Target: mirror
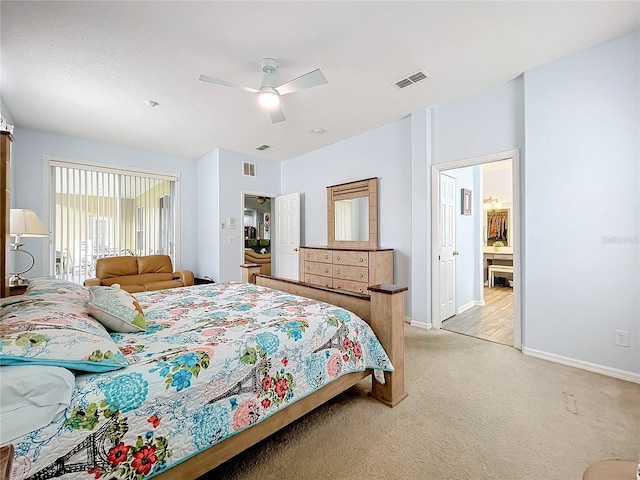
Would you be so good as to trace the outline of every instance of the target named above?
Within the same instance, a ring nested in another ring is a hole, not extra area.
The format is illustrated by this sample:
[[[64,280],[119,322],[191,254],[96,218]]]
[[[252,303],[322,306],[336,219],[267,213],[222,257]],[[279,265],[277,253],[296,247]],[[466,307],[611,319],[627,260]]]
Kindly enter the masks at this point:
[[[354,182],[327,187],[328,229],[328,246],[337,246],[359,248],[378,248],[377,231],[377,178],[373,178]]]
[[[369,236],[368,197],[360,197],[346,200],[336,200],[334,204],[335,219],[335,241],[363,241],[368,242]]]

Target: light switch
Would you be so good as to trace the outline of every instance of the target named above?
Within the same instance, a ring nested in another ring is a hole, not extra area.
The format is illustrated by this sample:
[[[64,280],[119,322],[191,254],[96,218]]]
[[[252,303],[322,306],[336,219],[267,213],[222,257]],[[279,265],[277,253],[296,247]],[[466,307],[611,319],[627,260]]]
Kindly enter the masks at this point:
[[[231,244],[235,244],[236,242],[236,237],[234,236],[229,236],[228,239],[228,243]]]

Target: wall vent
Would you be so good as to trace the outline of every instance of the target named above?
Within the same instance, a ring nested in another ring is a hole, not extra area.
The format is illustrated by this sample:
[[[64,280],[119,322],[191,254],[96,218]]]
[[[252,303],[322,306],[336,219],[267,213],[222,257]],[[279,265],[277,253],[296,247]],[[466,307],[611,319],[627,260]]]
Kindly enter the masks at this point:
[[[262,144],[254,148],[257,150],[262,151],[272,147],[270,145]]]
[[[392,83],[397,89],[403,89],[414,84],[431,77],[432,75],[424,69],[421,69],[411,74],[406,77]]]
[[[248,176],[255,177],[256,175],[256,167],[255,163],[243,162],[243,174],[244,176]]]

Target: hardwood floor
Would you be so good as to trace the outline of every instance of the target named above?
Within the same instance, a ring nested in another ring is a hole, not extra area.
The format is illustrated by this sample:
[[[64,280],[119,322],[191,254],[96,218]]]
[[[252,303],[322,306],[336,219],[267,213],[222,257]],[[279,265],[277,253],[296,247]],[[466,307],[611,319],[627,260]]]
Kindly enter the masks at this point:
[[[471,336],[494,342],[513,346],[513,289],[508,287],[485,287],[484,291],[485,301],[485,306],[476,306],[444,321],[441,327],[446,330]]]

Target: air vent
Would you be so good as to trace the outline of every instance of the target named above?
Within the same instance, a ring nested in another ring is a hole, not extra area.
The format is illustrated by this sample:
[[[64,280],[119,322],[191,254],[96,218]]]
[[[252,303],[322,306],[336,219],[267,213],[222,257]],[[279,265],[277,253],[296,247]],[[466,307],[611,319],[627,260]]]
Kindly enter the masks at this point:
[[[256,175],[256,167],[255,163],[243,162],[243,174],[244,176],[248,176],[255,177]]]
[[[431,77],[431,75],[426,70],[422,69],[417,71],[406,77],[392,83],[397,89],[403,89],[414,84]]]
[[[272,147],[270,145],[262,144],[254,148],[257,150],[262,151]]]

